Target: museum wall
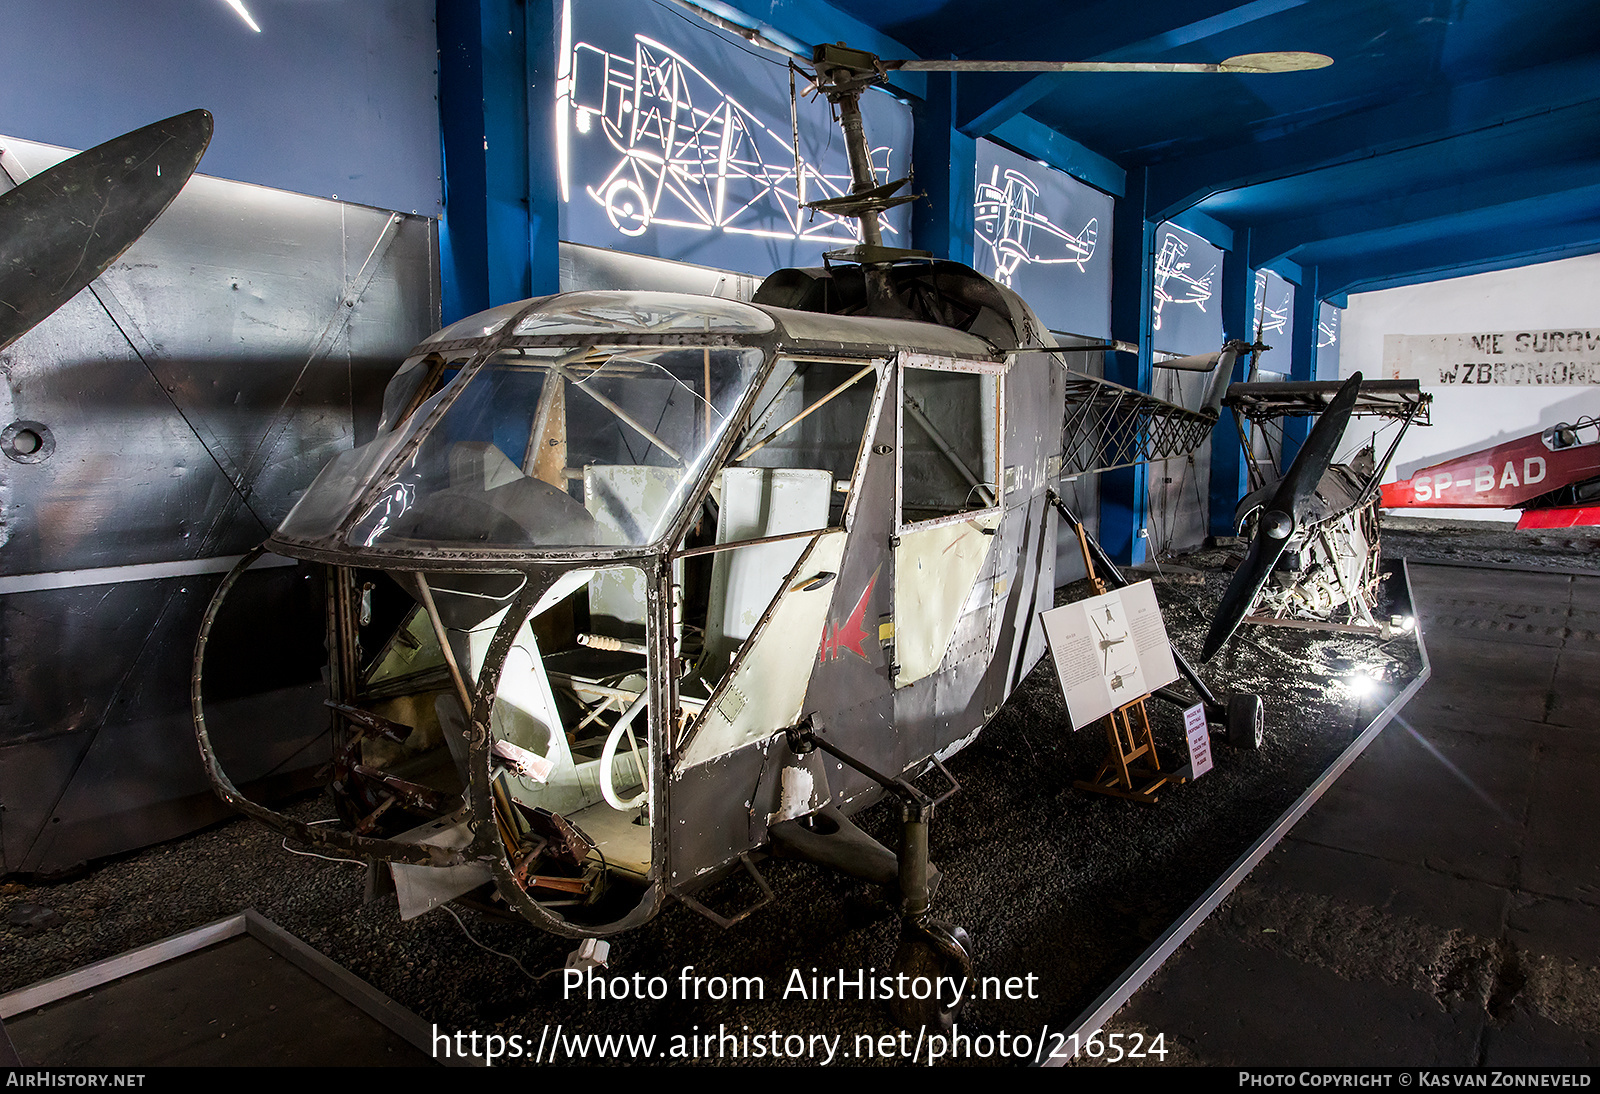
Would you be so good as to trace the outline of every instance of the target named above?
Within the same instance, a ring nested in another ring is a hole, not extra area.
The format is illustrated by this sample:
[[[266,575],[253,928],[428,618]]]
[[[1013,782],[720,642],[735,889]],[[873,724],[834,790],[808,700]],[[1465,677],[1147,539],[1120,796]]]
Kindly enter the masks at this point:
[[[276,525],[324,462],[372,434],[382,387],[407,349],[438,326],[439,123],[432,0],[351,5],[250,0],[257,33],[223,4],[156,0],[129,6],[69,0],[11,10],[0,49],[10,79],[0,149],[0,193],[45,170],[68,153],[198,106],[212,111],[216,131],[198,174],[155,225],[87,289],[0,353],[0,423],[28,422],[50,442],[35,458],[0,460],[0,799],[0,870],[44,873],[183,833],[227,814],[201,772],[186,693],[200,617],[223,572]],[[237,725],[231,757],[241,781],[290,787],[325,760],[320,583],[309,570],[277,560],[240,579],[241,608],[208,659],[208,686],[220,730]]]
[[[72,149],[86,148],[153,121],[199,107],[212,111],[217,127],[201,169],[205,174],[404,212],[438,216],[440,206],[435,0],[365,0],[361,4],[307,3],[302,0],[250,0],[247,8],[262,30],[253,32],[225,3],[187,0],[142,0],[132,5],[97,0],[54,0],[7,5],[5,34],[0,36],[0,67],[8,74],[2,130],[9,135]]]
[[[1369,377],[1385,375],[1385,336],[1584,329],[1596,325],[1594,290],[1600,279],[1600,255],[1592,255],[1351,296],[1343,318],[1341,376],[1359,370]],[[1600,413],[1600,391],[1590,387],[1533,384],[1425,385],[1433,394],[1432,427],[1411,429],[1391,465],[1389,480],[1408,478],[1424,466],[1511,440],[1560,421]],[[1516,519],[1516,511],[1496,509],[1434,509],[1411,511],[1416,515],[1507,521]],[[1358,437],[1352,426],[1345,448],[1353,447]]]

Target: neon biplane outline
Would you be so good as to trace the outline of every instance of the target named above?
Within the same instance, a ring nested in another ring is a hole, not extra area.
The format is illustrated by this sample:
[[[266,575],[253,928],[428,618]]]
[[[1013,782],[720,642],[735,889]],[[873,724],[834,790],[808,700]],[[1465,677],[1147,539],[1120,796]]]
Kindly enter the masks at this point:
[[[1041,189],[1032,179],[1015,169],[1005,168],[1003,186],[1000,180],[1001,167],[995,164],[988,183],[978,183],[975,205],[976,234],[992,256],[995,280],[1010,287],[1016,272],[1022,265],[1075,265],[1082,273],[1094,255],[1098,232],[1098,217],[1091,217],[1077,235],[1055,224],[1035,206]],[[1036,228],[1049,239],[1048,247],[1065,251],[1062,257],[1049,257],[1043,253],[1035,253],[1032,246]]]
[[[1318,329],[1317,346],[1319,350],[1337,344],[1339,339],[1339,320],[1337,310],[1329,309],[1325,307],[1319,310]]]
[[[778,133],[675,50],[643,34],[635,34],[632,58],[583,42],[571,43],[570,6],[563,13],[563,47],[556,85],[558,108],[558,163],[562,201],[571,201],[572,140],[599,128],[620,158],[599,183],[582,187],[622,235],[637,239],[655,225],[835,245],[860,243],[860,229],[852,217],[802,210],[806,202],[848,195],[852,182],[848,167],[832,173],[799,157],[790,138]],[[887,182],[891,149],[883,145],[871,150],[874,173]],[[747,222],[780,216],[786,231]],[[879,218],[882,231],[897,234],[886,216]]]
[[[1173,232],[1167,232],[1156,258],[1154,278],[1154,299],[1152,319],[1153,330],[1161,330],[1163,306],[1167,304],[1194,305],[1202,312],[1213,294],[1212,281],[1217,268],[1214,264],[1204,275],[1197,277],[1186,272],[1192,263],[1180,261],[1188,250],[1188,243]],[[1174,281],[1186,286],[1179,295],[1168,290],[1167,285]]]
[[[1290,306],[1290,297],[1285,295],[1282,306],[1278,308],[1270,307],[1266,301],[1266,294],[1271,282],[1266,269],[1256,271],[1255,282],[1255,292],[1257,304],[1257,338],[1260,339],[1267,334],[1282,336],[1287,330]]]

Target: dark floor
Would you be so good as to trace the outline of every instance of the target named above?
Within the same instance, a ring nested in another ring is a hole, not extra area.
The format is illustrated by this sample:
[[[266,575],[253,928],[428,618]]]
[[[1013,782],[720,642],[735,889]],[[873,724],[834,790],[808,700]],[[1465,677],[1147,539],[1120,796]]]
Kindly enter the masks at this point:
[[[110,1066],[422,1066],[432,1063],[430,1057],[251,936],[239,936],[12,1018],[5,1028],[21,1060],[73,1067]]]
[[[1600,763],[1600,576],[1555,572],[1559,557],[1518,571],[1509,557],[1490,566],[1411,564],[1412,583],[1433,673],[1423,689],[1233,895],[1117,1014],[1111,1028],[1165,1035],[1169,1063],[1224,1065],[1593,1065],[1600,1062],[1600,798],[1594,790]]]

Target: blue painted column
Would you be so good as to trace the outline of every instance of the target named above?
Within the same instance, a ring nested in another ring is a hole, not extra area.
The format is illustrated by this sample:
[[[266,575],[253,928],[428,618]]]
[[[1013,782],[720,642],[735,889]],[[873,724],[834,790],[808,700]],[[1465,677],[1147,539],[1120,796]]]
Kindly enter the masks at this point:
[[[1238,504],[1248,489],[1247,467],[1233,413],[1225,407],[1211,434],[1209,499],[1209,533],[1214,536],[1230,536],[1236,534],[1233,517]],[[1253,341],[1254,279],[1250,259],[1250,229],[1235,229],[1233,250],[1224,253],[1221,281],[1221,305],[1224,340]],[[1251,356],[1245,355],[1235,362],[1232,381],[1239,382],[1248,378]]]
[[[440,229],[442,312],[446,323],[499,303],[517,300],[530,295],[527,26],[531,17],[516,0],[438,0],[437,27],[440,56],[440,116],[444,165],[444,208]],[[547,0],[532,0],[528,7],[549,9]]]
[[[526,15],[527,149],[527,209],[529,265],[529,295],[538,296],[559,292],[560,197],[557,146],[557,118],[556,87],[560,50],[571,47],[560,26],[561,6],[559,0],[525,0]]]
[[[1145,218],[1148,172],[1142,168],[1127,173],[1125,195],[1116,202],[1113,217],[1112,275],[1112,337],[1138,345],[1138,355],[1110,352],[1105,353],[1105,378],[1147,393],[1151,385],[1152,302],[1156,225]],[[1147,540],[1138,535],[1148,524],[1148,467],[1143,464],[1102,473],[1100,485],[1100,518],[1098,538],[1116,563],[1135,566],[1145,560]]]
[[[1303,271],[1302,282],[1295,288],[1293,308],[1293,335],[1291,345],[1290,381],[1308,381],[1316,379],[1318,284],[1318,272],[1315,266],[1306,266]],[[1285,418],[1283,437],[1282,470],[1285,474],[1308,436],[1315,419],[1309,416]]]
[[[927,196],[912,204],[912,247],[970,265],[974,260],[976,141],[953,127],[957,73],[929,73],[926,98],[913,102],[913,186]]]

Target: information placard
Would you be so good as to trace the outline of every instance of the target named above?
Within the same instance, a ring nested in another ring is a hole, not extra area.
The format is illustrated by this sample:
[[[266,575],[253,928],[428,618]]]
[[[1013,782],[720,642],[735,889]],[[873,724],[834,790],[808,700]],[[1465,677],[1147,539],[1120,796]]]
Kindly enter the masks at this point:
[[[1075,730],[1140,697],[1179,678],[1151,581],[1145,581],[1106,594],[1048,610],[1040,616]]]
[[[1209,732],[1203,703],[1197,703],[1184,711],[1184,719],[1190,762],[1190,778],[1195,779],[1212,769],[1213,763],[1209,740]]]

